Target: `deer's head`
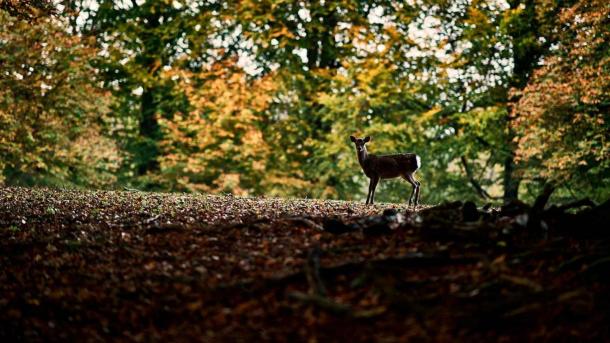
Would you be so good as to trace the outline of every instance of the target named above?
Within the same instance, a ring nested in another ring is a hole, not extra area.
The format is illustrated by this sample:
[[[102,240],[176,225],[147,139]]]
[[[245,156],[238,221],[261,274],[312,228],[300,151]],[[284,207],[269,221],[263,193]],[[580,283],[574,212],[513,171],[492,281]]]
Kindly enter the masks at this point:
[[[355,136],[350,136],[350,140],[356,145],[356,148],[358,152],[361,152],[365,150],[365,144],[369,142],[371,137],[367,136],[364,138],[363,139],[354,137]]]

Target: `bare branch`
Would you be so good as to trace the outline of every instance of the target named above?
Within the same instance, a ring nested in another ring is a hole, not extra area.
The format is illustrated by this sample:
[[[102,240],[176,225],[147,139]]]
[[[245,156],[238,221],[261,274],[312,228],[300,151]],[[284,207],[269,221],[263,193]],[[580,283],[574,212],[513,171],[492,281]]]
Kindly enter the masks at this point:
[[[469,182],[475,190],[480,197],[487,200],[489,199],[496,200],[500,199],[500,197],[494,197],[489,194],[476,180],[473,175],[465,156],[461,156],[460,160],[464,169]]]

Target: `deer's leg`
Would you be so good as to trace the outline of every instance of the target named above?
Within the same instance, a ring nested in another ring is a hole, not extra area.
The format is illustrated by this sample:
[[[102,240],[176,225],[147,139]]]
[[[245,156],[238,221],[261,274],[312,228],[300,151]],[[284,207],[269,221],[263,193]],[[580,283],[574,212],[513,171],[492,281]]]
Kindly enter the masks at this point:
[[[372,191],[371,195],[370,204],[373,204],[374,202],[375,193],[377,185],[379,181],[379,177],[373,177],[375,178],[371,178],[372,186]]]
[[[415,201],[415,205],[417,205],[419,204],[420,190],[420,182],[416,180],[415,179],[416,186]]]
[[[418,192],[418,181],[415,180],[412,174],[408,173],[404,175],[404,179],[412,185],[412,190],[409,199],[408,205],[411,206],[414,195],[416,195],[415,198],[415,204],[417,205],[418,198],[417,200]]]
[[[371,197],[373,181],[373,178],[370,178],[369,186],[368,191],[367,197],[366,204],[369,204],[369,201]]]

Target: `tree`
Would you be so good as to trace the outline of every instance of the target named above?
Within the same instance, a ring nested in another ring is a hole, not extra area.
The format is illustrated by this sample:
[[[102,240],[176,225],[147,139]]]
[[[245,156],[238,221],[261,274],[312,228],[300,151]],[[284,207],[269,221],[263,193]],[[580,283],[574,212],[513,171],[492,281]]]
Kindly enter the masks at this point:
[[[291,184],[300,186],[286,191],[285,195],[324,197],[351,197],[355,194],[353,181],[343,182],[353,178],[353,172],[345,169],[346,163],[336,168],[332,165],[336,160],[337,148],[333,146],[339,137],[345,138],[354,133],[356,126],[343,125],[339,133],[334,122],[344,122],[348,118],[353,118],[351,113],[346,114],[344,110],[329,108],[332,104],[324,101],[329,95],[340,93],[349,96],[343,87],[351,87],[348,82],[342,81],[349,68],[376,51],[377,46],[384,46],[380,41],[387,33],[384,25],[368,19],[370,14],[387,1],[336,1],[271,1],[262,3],[242,2],[235,6],[236,26],[248,42],[242,52],[253,57],[259,76],[272,71],[277,85],[265,130],[266,136],[275,153],[271,155],[272,165],[281,170],[285,177],[291,180],[302,180]],[[350,141],[340,142],[347,148]]]
[[[564,190],[564,196],[591,196],[604,201],[610,193],[610,169],[608,132],[610,132],[609,114],[610,104],[610,49],[607,44],[610,37],[610,9],[604,1],[580,1],[573,6],[562,11],[559,22],[563,28],[551,55],[544,60],[544,65],[535,71],[531,82],[517,95],[521,98],[513,111],[520,113],[514,123],[518,147],[516,156],[525,171],[531,185],[539,185],[549,182],[557,184]]]
[[[0,0],[0,9],[12,16],[15,17],[26,20],[33,20],[37,18],[49,16],[57,12],[53,2],[49,0],[22,0],[18,1],[12,0]]]
[[[41,19],[34,23],[29,23],[0,11],[0,182],[8,184],[69,184],[98,187],[111,185],[115,179],[113,175],[120,161],[120,155],[114,142],[107,135],[110,118],[109,107],[113,98],[99,87],[98,71],[90,64],[97,54],[90,40],[69,35],[61,23],[51,18]]]
[[[84,17],[84,25],[78,30],[96,36],[105,56],[96,66],[101,70],[107,89],[111,90],[119,101],[115,109],[123,120],[124,131],[119,133],[121,140],[132,156],[127,162],[125,173],[127,180],[135,181],[134,176],[141,176],[140,181],[144,187],[155,187],[147,182],[146,174],[158,172],[159,141],[163,139],[157,118],[170,118],[177,111],[185,112],[188,105],[182,92],[176,89],[174,80],[161,77],[163,70],[172,67],[178,61],[185,61],[187,68],[197,69],[210,57],[206,49],[212,25],[212,9],[220,7],[215,1],[193,3],[189,1],[144,1],[118,2],[105,0],[94,3],[82,1],[74,5],[75,10]],[[186,55],[191,59],[179,58]]]
[[[427,43],[424,39],[419,49],[428,56],[438,56],[440,64],[430,65],[436,75],[430,80],[439,84],[438,101],[444,109],[431,118],[430,124],[440,126],[448,138],[458,144],[447,143],[444,147],[455,151],[462,150],[451,158],[459,164],[464,180],[483,198],[490,199],[490,192],[485,189],[485,184],[492,186],[497,183],[494,173],[485,172],[502,168],[503,199],[506,203],[519,197],[519,187],[523,171],[515,167],[515,134],[512,122],[521,115],[513,109],[519,99],[515,95],[527,85],[536,66],[540,63],[556,40],[557,14],[570,2],[560,1],[539,2],[514,0],[506,3],[487,1],[455,1],[451,2],[431,0],[416,2],[419,12],[427,14],[416,21],[420,27],[433,32]],[[470,115],[478,113],[493,114],[501,130],[490,130],[496,134],[482,136],[480,128],[487,124],[489,117],[478,120]],[[477,174],[486,176],[479,178]]]
[[[160,159],[161,175],[161,183],[170,189],[186,191],[227,192],[241,195],[260,194],[278,179],[269,163],[270,148],[263,137],[262,124],[265,119],[263,114],[268,108],[274,88],[271,76],[249,82],[244,72],[235,69],[235,60],[228,60],[213,65],[197,73],[180,70],[166,72],[165,77],[178,78],[191,106],[188,113],[178,113],[171,119],[159,118],[164,138],[160,143],[162,155]]]
[[[117,98],[112,109],[116,114],[113,135],[130,155],[123,164],[122,180],[149,188],[328,198],[358,199],[366,188],[348,137],[353,134],[374,136],[370,149],[377,153],[415,152],[422,156],[422,199],[434,203],[453,198],[509,201],[537,193],[528,165],[546,180],[560,179],[545,154],[562,155],[565,165],[569,150],[557,137],[545,137],[552,115],[568,119],[567,113],[586,113],[581,129],[572,128],[569,142],[590,142],[595,155],[584,160],[591,168],[581,174],[589,178],[605,171],[600,153],[605,147],[599,130],[608,121],[595,115],[606,111],[603,97],[595,108],[566,102],[560,110],[547,111],[553,103],[543,103],[533,95],[550,84],[567,84],[566,77],[593,79],[591,86],[577,92],[603,90],[606,84],[589,74],[566,71],[568,61],[581,61],[563,56],[572,47],[559,15],[575,1],[511,0],[507,2],[470,0],[362,1],[345,0],[231,1],[143,1],[121,2],[71,2],[74,13],[80,13],[80,20],[70,20],[76,31],[96,36],[100,58],[93,61],[104,81],[104,87]],[[407,188],[381,184],[380,201],[402,201]],[[533,153],[537,137],[544,137],[549,149],[543,154]],[[592,61],[604,66],[604,58],[597,56]],[[596,139],[586,136],[595,131]]]

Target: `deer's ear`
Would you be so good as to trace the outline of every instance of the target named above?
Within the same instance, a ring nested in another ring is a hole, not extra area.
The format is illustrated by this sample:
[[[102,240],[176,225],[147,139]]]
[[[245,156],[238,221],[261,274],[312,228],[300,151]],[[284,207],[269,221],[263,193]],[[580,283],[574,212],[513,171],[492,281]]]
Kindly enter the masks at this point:
[[[350,140],[353,142],[356,142],[356,138],[354,136],[350,136]]]
[[[365,143],[370,141],[371,140],[369,136],[366,136],[364,139],[364,141]]]

